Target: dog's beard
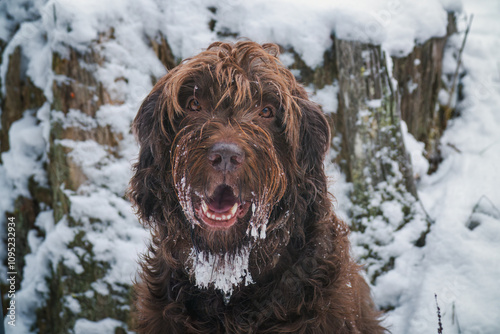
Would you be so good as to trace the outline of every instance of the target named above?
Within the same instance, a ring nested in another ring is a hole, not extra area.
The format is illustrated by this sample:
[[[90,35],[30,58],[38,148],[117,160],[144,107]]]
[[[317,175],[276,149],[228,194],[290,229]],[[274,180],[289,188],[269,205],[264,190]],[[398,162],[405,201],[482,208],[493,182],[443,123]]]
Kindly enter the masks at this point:
[[[189,258],[185,263],[186,269],[200,288],[214,288],[220,290],[228,299],[237,285],[250,284],[252,280],[248,266],[251,252],[259,242],[263,242],[266,237],[269,218],[273,207],[281,197],[285,183],[283,170],[273,150],[266,149],[255,153],[260,159],[253,159],[269,166],[269,168],[258,168],[259,173],[254,174],[255,169],[248,169],[241,174],[247,177],[245,183],[238,177],[219,178],[214,182],[210,177],[212,171],[206,173],[206,156],[197,147],[203,147],[201,134],[184,128],[182,133],[178,136],[173,154],[173,166],[174,186],[188,226],[191,230],[192,247]],[[270,147],[273,143],[263,143],[258,147]],[[247,175],[253,175],[250,180]]]

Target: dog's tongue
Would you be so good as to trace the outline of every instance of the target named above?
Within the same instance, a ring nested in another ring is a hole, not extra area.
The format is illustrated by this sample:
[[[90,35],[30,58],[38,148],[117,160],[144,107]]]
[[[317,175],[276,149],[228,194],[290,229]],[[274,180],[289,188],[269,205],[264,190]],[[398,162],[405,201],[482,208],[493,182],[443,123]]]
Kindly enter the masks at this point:
[[[216,189],[211,199],[207,204],[210,210],[217,213],[221,213],[229,211],[237,201],[237,199],[234,195],[232,190],[230,186],[224,185],[219,185]]]

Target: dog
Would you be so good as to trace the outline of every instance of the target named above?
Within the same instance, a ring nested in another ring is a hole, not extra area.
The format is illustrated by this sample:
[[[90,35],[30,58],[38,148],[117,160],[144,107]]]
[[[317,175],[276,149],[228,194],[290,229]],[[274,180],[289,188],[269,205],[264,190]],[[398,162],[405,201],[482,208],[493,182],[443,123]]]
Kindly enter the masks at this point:
[[[279,48],[273,44],[258,44],[249,40],[235,43],[215,42],[197,56],[186,59],[160,79],[143,102],[133,124],[133,130],[140,145],[139,155],[130,184],[130,197],[143,224],[151,229],[152,237],[148,252],[141,259],[140,280],[135,283],[135,308],[137,332],[144,333],[385,333],[371,298],[369,288],[359,273],[360,267],[351,259],[347,225],[333,213],[323,162],[330,143],[329,125],[319,106],[308,99],[307,93],[290,72],[279,60]]]

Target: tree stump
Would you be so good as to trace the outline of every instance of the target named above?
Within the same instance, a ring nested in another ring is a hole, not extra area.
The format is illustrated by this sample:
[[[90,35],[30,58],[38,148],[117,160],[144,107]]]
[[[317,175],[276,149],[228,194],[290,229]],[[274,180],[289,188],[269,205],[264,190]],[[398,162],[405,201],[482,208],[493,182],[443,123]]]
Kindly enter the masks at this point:
[[[337,159],[347,179],[353,186],[350,196],[352,204],[350,215],[354,246],[362,250],[359,255],[366,263],[369,276],[373,284],[379,275],[391,269],[398,252],[389,251],[405,226],[411,222],[413,231],[413,240],[406,240],[410,247],[420,238],[427,228],[428,224],[417,202],[417,196],[410,158],[405,148],[401,130],[400,104],[397,91],[392,87],[385,56],[380,47],[353,41],[335,40],[335,49],[338,69],[339,103],[335,119],[338,134],[341,138],[341,149]]]

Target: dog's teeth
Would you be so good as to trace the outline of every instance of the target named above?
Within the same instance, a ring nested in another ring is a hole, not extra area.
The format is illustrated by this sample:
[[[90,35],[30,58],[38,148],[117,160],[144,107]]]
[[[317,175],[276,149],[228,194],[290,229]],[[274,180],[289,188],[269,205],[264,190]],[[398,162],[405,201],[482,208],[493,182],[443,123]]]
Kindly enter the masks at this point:
[[[203,201],[201,201],[201,210],[205,216],[213,220],[220,221],[224,221],[229,220],[235,217],[236,213],[237,213],[238,205],[237,203],[234,204],[229,211],[226,211],[226,214],[216,213],[210,211],[207,204]]]
[[[234,216],[236,213],[238,206],[238,205],[236,202],[231,209],[230,212],[231,216]]]

